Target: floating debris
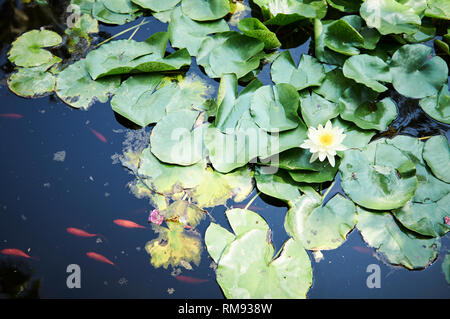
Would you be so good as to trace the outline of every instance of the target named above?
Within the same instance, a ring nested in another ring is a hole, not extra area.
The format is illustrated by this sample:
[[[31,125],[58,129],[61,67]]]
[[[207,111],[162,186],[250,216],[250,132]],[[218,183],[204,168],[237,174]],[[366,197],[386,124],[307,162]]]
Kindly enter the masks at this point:
[[[56,161],[60,162],[64,162],[66,156],[66,152],[64,151],[60,151],[55,153],[54,152],[53,160]]]
[[[168,288],[167,291],[169,295],[170,293],[170,295],[174,293],[175,291],[175,289],[173,288]]]
[[[319,250],[317,251],[313,251],[313,256],[316,263],[319,263],[322,259],[323,261],[324,257],[321,251]]]
[[[159,211],[156,209],[155,209],[150,213],[148,221],[151,223],[158,224],[156,225],[161,225],[164,220],[164,216],[160,215]]]
[[[50,188],[51,184],[47,182],[48,183],[44,183],[43,186],[43,187],[48,188]]]

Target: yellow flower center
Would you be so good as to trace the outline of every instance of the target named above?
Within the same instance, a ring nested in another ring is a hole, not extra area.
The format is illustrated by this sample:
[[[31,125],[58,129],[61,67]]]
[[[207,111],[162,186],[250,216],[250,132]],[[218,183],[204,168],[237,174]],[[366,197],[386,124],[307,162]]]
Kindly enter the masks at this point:
[[[333,136],[329,133],[323,133],[319,138],[320,143],[324,146],[326,147],[331,145],[333,142]]]

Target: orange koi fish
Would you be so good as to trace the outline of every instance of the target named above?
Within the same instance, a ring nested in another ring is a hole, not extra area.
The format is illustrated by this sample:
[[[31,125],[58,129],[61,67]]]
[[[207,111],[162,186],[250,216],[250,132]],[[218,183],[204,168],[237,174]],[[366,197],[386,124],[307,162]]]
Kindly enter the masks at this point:
[[[109,264],[113,266],[117,266],[114,263],[102,255],[94,252],[87,252],[86,254],[88,257],[101,262]]]
[[[23,118],[23,115],[14,113],[3,113],[5,114],[0,114],[0,117],[12,119],[19,119]]]
[[[79,237],[89,238],[96,237],[100,237],[106,240],[108,240],[103,235],[99,234],[95,234],[89,233],[83,230],[77,228],[71,227],[69,227],[65,229],[68,233]]]
[[[30,259],[35,259],[27,254],[21,250],[12,248],[7,248],[9,249],[4,249],[0,251],[0,253],[4,254],[5,255],[13,256],[22,257]]]
[[[179,275],[175,277],[178,280],[185,283],[194,284],[198,284],[203,283],[209,281],[208,279],[203,279],[191,277],[189,276]]]
[[[127,228],[139,228],[144,229],[147,227],[138,224],[134,222],[127,220],[121,219],[117,219],[113,221],[113,222],[119,226]]]
[[[91,128],[90,129],[91,131],[101,142],[106,143],[107,143],[107,140],[102,134]]]

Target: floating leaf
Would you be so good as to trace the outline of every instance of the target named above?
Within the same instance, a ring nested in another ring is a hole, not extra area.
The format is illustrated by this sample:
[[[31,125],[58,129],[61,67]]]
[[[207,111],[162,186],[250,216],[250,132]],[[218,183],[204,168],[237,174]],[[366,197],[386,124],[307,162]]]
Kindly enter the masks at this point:
[[[231,9],[230,4],[228,0],[182,0],[182,7],[183,13],[192,19],[198,21],[207,21],[216,20],[222,18],[229,13]]]
[[[343,72],[345,76],[365,85],[370,88],[378,92],[383,92],[387,90],[387,88],[379,82],[391,82],[392,78],[389,70],[389,66],[381,59],[375,56],[371,56],[366,54],[361,54],[359,55],[348,58],[344,64],[343,68]]]
[[[296,170],[288,171],[293,180],[300,183],[321,183],[334,180],[338,169],[339,165],[335,165],[335,168],[328,164],[324,169],[320,171],[302,170]]]
[[[313,18],[322,19],[325,15],[327,11],[327,4],[325,0],[255,0],[254,3],[261,7],[263,11],[269,19],[264,23],[270,25],[287,25],[306,18]]]
[[[427,0],[427,3],[428,7],[425,12],[425,16],[433,18],[443,19],[446,20],[450,20],[450,4],[448,1],[444,0]]]
[[[144,42],[139,42],[132,40],[122,40],[112,41],[101,46],[97,49],[92,51],[87,55],[86,60],[87,69],[94,80],[105,76],[141,72],[153,72],[178,70],[182,67],[190,64],[190,56],[186,49],[179,50],[165,57],[164,54],[168,40],[168,33],[164,32],[160,32],[153,35]]]
[[[355,12],[359,11],[359,9],[363,1],[361,0],[327,0],[328,4],[334,8],[340,10],[338,11],[347,12]]]
[[[284,51],[276,58],[271,67],[271,71],[272,81],[277,84],[286,83],[293,85],[298,91],[311,86],[320,86],[325,76],[324,66],[313,57],[303,54],[301,58],[298,66],[296,66],[289,51]]]
[[[338,116],[339,114],[339,108],[337,104],[329,101],[323,98],[319,95],[313,92],[312,94],[307,93],[300,97],[300,107],[302,116],[305,122],[308,127],[316,127],[320,124],[325,125],[326,122]]]
[[[362,5],[360,11],[360,15],[366,22],[369,27],[377,29],[382,35],[391,34],[399,34],[401,33],[412,34],[416,32],[421,23],[421,19],[416,13],[413,8],[393,0],[366,0]]]
[[[365,86],[357,84],[354,84],[346,90],[340,99],[339,104],[341,111],[341,117],[346,120],[354,123],[359,127],[366,129],[370,129],[385,130],[388,126],[397,116],[397,108],[393,101],[389,98],[385,98],[380,101],[375,101],[378,94]]]
[[[187,16],[183,14],[181,8],[179,6],[173,10],[168,28],[171,45],[178,48],[187,48],[191,56],[196,56],[203,40],[206,39],[209,34],[220,32],[225,32],[230,30],[228,24],[222,19],[217,21],[205,22],[197,22],[191,19]]]
[[[450,124],[450,96],[447,83],[440,90],[437,95],[432,96],[421,99],[419,103],[421,107],[429,116],[438,121],[443,123]]]
[[[261,40],[264,44],[266,50],[274,49],[282,45],[281,44],[277,37],[275,33],[271,32],[262,22],[255,18],[245,18],[238,23],[238,27],[242,32],[243,34]]]
[[[203,131],[202,127],[193,128],[200,112],[188,110],[179,110],[168,114],[159,121],[153,129],[150,137],[152,153],[160,160],[166,163],[186,166],[194,164],[198,162],[202,159],[202,143]]]
[[[384,254],[390,263],[396,265],[401,265],[409,269],[421,269],[426,267],[432,263],[436,258],[438,254],[440,246],[440,242],[436,239],[431,239],[425,238],[403,228],[399,227],[392,215],[387,212],[374,212],[358,207],[358,219],[357,228],[368,245],[376,248],[378,252]]]
[[[348,55],[357,55],[360,51],[356,47],[360,45],[364,44],[364,39],[360,33],[349,23],[345,20],[341,19],[333,22],[328,25],[324,31],[324,36],[323,41],[326,46],[330,49],[341,54]]]
[[[256,90],[252,99],[250,111],[253,118],[258,126],[268,132],[279,132],[297,128],[299,120],[297,112],[299,104],[299,96],[297,90],[290,84],[281,83],[274,86],[264,86]]]
[[[168,10],[172,8],[180,2],[182,0],[167,0],[163,1],[159,0],[130,0],[134,3],[138,5],[143,8],[149,9],[156,12],[159,12]]]
[[[135,12],[139,10],[139,9],[140,8],[133,4],[134,3],[130,0],[101,0],[106,8],[111,11],[122,14],[127,14]]]
[[[394,88],[401,94],[413,98],[422,98],[433,95],[436,95],[447,80],[448,76],[448,69],[447,65],[443,59],[436,56],[429,59],[429,57],[432,52],[432,48],[419,44],[413,44],[403,46],[395,52],[392,58],[390,66]]]
[[[299,187],[292,179],[287,172],[280,170],[273,174],[271,173],[265,173],[264,168],[260,167],[256,169],[255,174],[256,185],[259,191],[265,194],[281,200],[288,201],[292,201],[300,197]]]
[[[337,117],[332,122],[332,127],[336,126],[343,129],[346,136],[343,143],[347,148],[356,148],[361,150],[367,146],[373,137],[377,132],[373,130],[365,130],[358,127],[350,122],[344,121]],[[338,153],[339,157],[341,155],[339,151]]]
[[[121,14],[117,12],[112,11],[106,7],[105,3],[111,0],[96,0],[92,8],[92,16],[96,19],[102,22],[107,24],[111,24],[122,25],[126,23],[135,20],[142,13],[138,11]],[[122,4],[117,4],[120,6]]]
[[[342,96],[345,90],[352,85],[354,81],[344,76],[342,69],[336,68],[328,72],[327,71],[325,78],[319,87],[313,89],[314,92],[319,94],[329,101],[337,103]]]
[[[423,157],[426,162],[435,176],[445,182],[450,184],[450,151],[448,142],[446,137],[442,136],[433,136],[425,142]]]
[[[53,54],[43,48],[53,47],[61,44],[62,38],[55,32],[47,30],[32,30],[23,34],[12,43],[12,47],[8,53],[8,57],[10,61],[21,67],[34,67],[49,63],[55,58]]]
[[[342,66],[347,58],[349,56],[334,51],[328,48],[325,43],[325,35],[330,25],[332,25],[336,20],[326,20],[322,21],[318,19],[314,19],[314,35],[315,53],[315,57],[321,62],[333,65],[337,65]]]
[[[231,234],[217,225],[211,224],[207,231],[205,240],[208,250],[212,252],[213,258],[219,263],[216,272],[218,282],[227,298],[304,298],[312,283],[312,270],[308,256],[300,243],[292,239],[288,239],[274,258],[274,249],[269,236],[270,231],[264,219],[252,211],[237,209],[227,211],[227,217],[235,233],[235,237],[232,241]],[[261,281],[261,274],[266,279]],[[225,238],[221,237],[226,234]]]
[[[278,162],[272,164],[282,169],[291,170],[301,170],[314,171],[318,172],[323,170],[330,166],[328,161],[321,162],[317,161],[310,163],[311,154],[309,150],[297,147],[287,150],[279,154],[277,154],[278,158]]]
[[[183,262],[192,262],[198,266],[200,262],[202,247],[201,238],[195,232],[186,232],[182,224],[175,222],[167,222],[168,228],[160,226],[154,226],[155,231],[159,232],[159,237],[147,243],[145,249],[151,256],[151,263],[155,268],[163,267],[167,269],[170,266],[175,267],[179,265]]]
[[[197,227],[200,223],[205,217],[207,213],[196,205],[192,204],[185,200],[177,200],[172,203],[166,209],[161,211],[160,214],[169,220],[175,220],[183,225],[187,225],[193,228]]]
[[[415,166],[413,162],[399,150],[393,146],[381,143],[372,144],[363,152],[353,149],[345,151],[343,159],[339,168],[341,175],[341,184],[343,189],[354,202],[367,208],[381,210],[395,209],[403,206],[412,198],[417,188],[418,184],[415,174]]]
[[[296,240],[300,241],[306,249],[315,250],[326,250],[335,249],[345,242],[347,235],[354,227],[356,223],[356,209],[354,203],[338,194],[329,201],[323,206],[323,198],[318,194],[312,191],[303,195],[295,201],[290,203],[291,206],[286,216],[284,224],[287,233]]]
[[[89,14],[83,14],[75,23],[72,28],[65,29],[65,33],[68,37],[67,42],[69,48],[69,52],[74,52],[85,49],[89,47],[91,43],[91,39],[90,34],[99,32],[98,21],[90,16]],[[82,42],[81,39],[85,39],[85,43]]]
[[[120,77],[109,77],[94,81],[90,76],[86,68],[86,60],[83,59],[71,65],[57,75],[55,92],[60,99],[72,107],[77,108],[87,109],[98,100],[102,103],[106,103],[109,97],[120,86]]]

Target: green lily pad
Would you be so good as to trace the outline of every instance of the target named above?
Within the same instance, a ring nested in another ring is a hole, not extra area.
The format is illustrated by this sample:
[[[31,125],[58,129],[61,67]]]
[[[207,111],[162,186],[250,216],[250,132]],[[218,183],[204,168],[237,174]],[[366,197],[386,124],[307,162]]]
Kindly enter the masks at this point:
[[[319,95],[313,92],[311,94],[307,93],[302,95],[300,99],[300,103],[301,113],[303,118],[305,122],[308,127],[318,127],[319,124],[325,125],[327,121],[333,119],[339,115],[339,108],[337,104],[329,101],[323,98]]]
[[[53,47],[61,44],[62,38],[55,32],[47,30],[32,30],[23,34],[14,41],[8,55],[9,60],[18,66],[25,67],[34,67],[49,63],[55,58],[53,54],[43,48]]]
[[[255,18],[245,18],[239,22],[238,27],[244,35],[255,38],[261,40],[264,44],[265,49],[269,50],[277,48],[282,45],[278,39],[275,33],[271,32],[262,22]]]
[[[304,298],[312,283],[312,271],[309,258],[301,244],[292,239],[288,240],[274,257],[274,249],[269,236],[270,231],[265,221],[255,213],[250,210],[227,210],[227,217],[235,233],[235,238],[231,241],[231,234],[219,226],[211,224],[207,231],[205,240],[208,250],[212,252],[214,259],[218,261],[217,273],[217,280],[226,298]],[[265,280],[261,281],[259,275],[264,275]],[[226,239],[222,237],[226,234]],[[209,245],[212,245],[210,250]]]
[[[363,152],[353,149],[345,151],[339,170],[341,174],[341,184],[343,189],[354,202],[366,208],[380,210],[388,210],[402,207],[413,197],[418,185],[417,177],[415,175],[416,168],[413,162],[399,150],[393,146],[382,143],[371,144]]]
[[[345,19],[341,19],[333,22],[328,25],[324,31],[324,36],[323,41],[326,46],[330,49],[341,54],[346,55],[356,55],[360,52],[357,46],[364,44],[364,39],[362,35],[349,23]]]
[[[299,120],[297,112],[299,104],[299,96],[296,88],[289,84],[282,83],[274,86],[264,86],[256,90],[252,99],[250,111],[253,118],[258,126],[268,132],[279,132],[297,128]]]
[[[366,22],[369,27],[377,29],[382,35],[393,34],[399,34],[403,33],[410,34],[417,32],[417,28],[421,25],[421,18],[414,10],[414,9],[406,5],[400,3],[394,0],[365,0],[360,9],[360,15]]]
[[[356,208],[353,202],[338,194],[329,201],[323,206],[323,198],[318,194],[313,191],[304,194],[295,201],[290,203],[291,207],[287,213],[284,224],[287,233],[296,240],[300,241],[305,248],[311,250],[326,250],[335,249],[345,242],[348,233],[353,229],[357,222],[356,215]]]
[[[176,6],[181,0],[167,0],[163,1],[159,0],[130,0],[134,3],[138,5],[143,8],[149,9],[156,12],[166,11]]]
[[[427,3],[428,7],[425,12],[425,16],[433,18],[448,20],[450,20],[450,5],[448,1],[444,0],[427,0]]]
[[[345,90],[353,84],[354,84],[354,81],[344,76],[342,69],[336,68],[328,72],[327,71],[325,78],[319,87],[312,90],[316,93],[319,94],[329,101],[337,103],[342,96]]]
[[[345,76],[365,85],[377,92],[383,92],[387,90],[387,88],[379,82],[391,82],[392,78],[389,69],[389,65],[387,64],[381,59],[375,56],[371,56],[366,54],[362,54],[353,56],[347,59],[343,67],[343,72]]]
[[[112,41],[101,46],[97,49],[92,51],[87,55],[86,60],[87,69],[94,80],[105,76],[132,73],[168,71],[178,70],[182,67],[190,64],[191,59],[187,50],[183,49],[175,52],[165,57],[164,55],[168,40],[169,35],[165,32],[160,32],[153,35],[144,42],[139,42],[132,40],[122,40]]]
[[[217,264],[225,249],[229,244],[235,240],[235,235],[219,225],[215,223],[211,223],[207,229],[205,233],[205,244],[207,248],[209,254],[216,264]]]
[[[357,12],[363,2],[362,0],[327,0],[328,4],[334,8],[340,10],[338,11],[347,12]]]
[[[389,125],[397,116],[397,108],[394,102],[389,98],[385,98],[380,101],[376,101],[378,93],[362,85],[356,84],[348,88],[344,93],[339,102],[339,104],[341,111],[341,117],[345,120],[353,122],[359,127],[365,129],[370,129],[385,130]]]
[[[106,3],[111,0],[98,0],[93,4],[92,11],[92,16],[96,19],[102,22],[107,24],[120,25],[133,21],[143,13],[136,11],[122,14],[117,12],[112,11],[106,7]],[[118,4],[118,6],[122,6],[122,4]]]
[[[401,94],[413,98],[423,98],[429,96],[436,95],[447,80],[448,76],[448,69],[447,65],[443,59],[436,56],[428,59],[432,52],[432,48],[419,44],[414,44],[403,46],[395,52],[392,58],[390,66],[394,88]]]
[[[438,94],[436,95],[424,98],[419,101],[419,104],[424,111],[431,117],[436,120],[443,123],[450,124],[450,96],[447,83],[440,90]]]
[[[377,249],[377,252],[384,254],[388,262],[395,265],[401,265],[409,269],[423,269],[430,265],[437,257],[441,243],[436,239],[425,238],[412,232],[400,227],[390,213],[386,212],[375,212],[366,210],[358,206],[357,210],[358,216],[357,228],[368,245]]]
[[[301,183],[321,183],[331,181],[335,178],[339,165],[335,165],[335,168],[328,164],[324,169],[320,171],[302,170],[295,170],[289,171],[289,175],[291,176],[294,181]]]
[[[209,34],[220,32],[225,32],[230,30],[228,25],[223,19],[209,22],[197,22],[191,19],[187,16],[183,14],[181,8],[177,7],[172,11],[168,31],[172,46],[179,48],[187,48],[191,56],[196,56],[203,40],[206,39]]]
[[[122,83],[120,87],[111,101],[111,106],[114,111],[131,121],[143,127],[144,127],[152,123],[156,123],[164,117],[166,113],[166,104],[160,102],[164,100],[164,94],[158,94],[159,90],[155,92],[162,79],[162,75],[156,74],[131,76]]]
[[[450,151],[448,142],[446,137],[442,136],[433,136],[425,142],[423,157],[426,162],[435,176],[446,183],[450,183]]]
[[[310,163],[311,154],[310,151],[302,148],[293,148],[278,154],[278,159],[277,163],[271,164],[283,169],[294,171],[295,170],[309,171],[313,171],[318,172],[326,169],[330,164],[326,161],[323,162],[317,161]]]
[[[205,72],[212,78],[219,78],[224,74],[235,73],[238,79],[259,67],[260,61],[263,56],[264,43],[257,39],[233,31],[231,32],[216,33],[214,36],[204,39],[201,45],[197,57],[197,63],[205,68]]]
[[[328,64],[342,66],[348,57],[348,56],[337,52],[328,48],[325,42],[325,36],[328,32],[328,28],[336,21],[334,20],[326,20],[322,21],[318,19],[314,19],[314,35],[315,53],[315,57],[320,61]],[[359,39],[359,43],[362,44],[364,40]]]
[[[273,174],[269,173],[265,173],[264,168],[258,167],[255,171],[255,179],[258,190],[267,195],[285,201],[289,202],[294,200],[300,197],[299,185],[294,181],[292,179],[287,172],[280,170]]]
[[[200,112],[188,110],[179,110],[168,114],[159,121],[153,129],[150,138],[152,153],[161,161],[166,163],[187,166],[197,163],[202,159],[203,131],[202,125],[194,129],[194,125]]]
[[[71,65],[57,75],[55,92],[60,99],[67,104],[75,108],[87,109],[97,101],[104,103],[108,102],[109,96],[113,94],[120,84],[120,77],[114,76],[93,81],[86,68],[86,60],[84,59]]]
[[[231,9],[230,4],[228,0],[182,0],[182,7],[183,13],[193,20],[200,21],[207,21],[216,20],[222,18],[229,13]]]
[[[139,10],[139,7],[134,4],[131,0],[101,0],[106,8],[111,11],[117,13],[123,14],[127,14],[135,12]]]
[[[277,84],[286,83],[293,85],[298,91],[311,86],[320,86],[325,76],[324,66],[313,57],[303,54],[301,58],[298,66],[296,66],[289,51],[284,51],[276,58],[271,67],[271,71],[272,81]]]
[[[263,13],[268,19],[264,24],[271,25],[281,25],[281,26],[293,23],[308,18],[313,18],[322,19],[325,15],[327,11],[327,4],[325,0],[254,0],[254,3],[261,7]]]
[[[358,127],[352,123],[343,120],[338,117],[331,121],[333,127],[337,126],[343,129],[346,136],[343,142],[344,145],[348,148],[360,149],[361,150],[367,146],[376,132],[375,130],[365,130]],[[341,152],[338,152],[339,157],[341,154]]]

